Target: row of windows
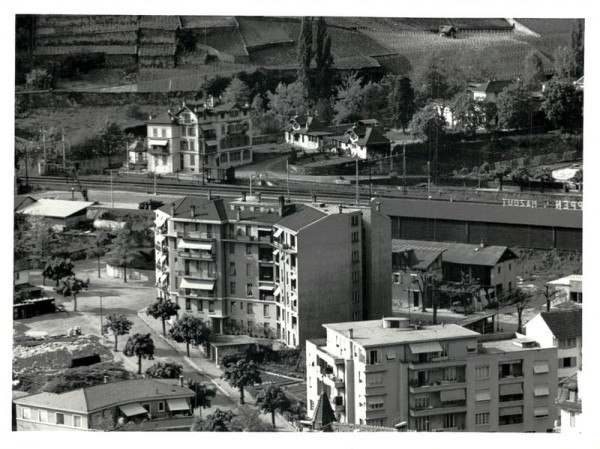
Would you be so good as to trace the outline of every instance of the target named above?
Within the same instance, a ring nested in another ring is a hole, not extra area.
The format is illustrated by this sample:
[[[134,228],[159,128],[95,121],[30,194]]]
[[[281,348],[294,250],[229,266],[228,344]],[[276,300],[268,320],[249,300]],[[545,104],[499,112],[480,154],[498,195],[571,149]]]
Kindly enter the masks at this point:
[[[254,297],[254,289],[253,291],[254,285],[251,283],[247,283],[246,286],[246,296],[249,297]],[[230,282],[230,294],[235,295],[237,291],[236,282]]]
[[[236,270],[236,266],[235,262],[230,262],[230,266],[229,273],[230,276],[235,276],[237,272]],[[246,264],[246,276],[252,276],[252,264]]]
[[[192,311],[192,299],[188,298],[186,298],[185,303],[185,310],[189,312],[190,311]],[[204,301],[202,300],[197,300],[197,311],[201,313],[204,309],[203,305]],[[213,300],[209,300],[208,303],[208,311],[211,312],[215,312],[214,307],[215,301]]]
[[[254,315],[254,306],[257,304],[249,303],[245,303],[241,301],[240,302],[240,310],[243,311],[244,309],[244,304],[246,304],[246,313],[250,315]],[[263,316],[266,317],[270,317],[270,305],[268,304],[263,304]],[[235,306],[236,306],[237,302],[232,300],[231,305],[232,311]]]
[[[21,418],[28,420],[34,420],[33,415],[35,415],[36,410],[32,411],[29,407],[21,407]],[[37,421],[44,423],[49,423],[48,410],[37,410]],[[65,424],[65,417],[64,413],[56,412],[54,424],[63,425]],[[82,417],[79,415],[72,415],[72,423],[73,427],[82,427]]]
[[[517,376],[523,375],[521,368],[521,363],[515,364],[502,364],[499,366],[501,377],[507,377],[508,375]],[[475,379],[486,379],[490,378],[490,365],[483,365],[475,367]],[[549,372],[548,361],[534,361],[533,368],[534,374],[541,374]],[[560,358],[559,361],[559,368],[560,364]]]

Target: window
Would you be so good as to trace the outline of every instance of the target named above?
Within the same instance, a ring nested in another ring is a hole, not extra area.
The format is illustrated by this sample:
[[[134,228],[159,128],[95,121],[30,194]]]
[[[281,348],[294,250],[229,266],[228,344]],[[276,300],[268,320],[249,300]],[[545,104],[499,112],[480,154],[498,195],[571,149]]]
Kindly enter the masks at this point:
[[[360,300],[359,292],[357,291],[353,291],[352,298],[352,302],[355,303],[359,302]]]
[[[236,269],[235,262],[230,262],[229,268],[230,266],[229,273],[232,276],[236,275]]]
[[[22,412],[22,418],[25,419],[31,419],[31,409],[28,407],[23,407],[21,408]]]
[[[292,247],[296,247],[296,238],[295,236],[290,234],[290,246]]]
[[[197,301],[198,307],[198,312],[202,312],[203,310],[203,300],[199,300]]]
[[[476,425],[485,425],[489,424],[489,421],[490,413],[477,413],[475,416],[475,421]]]
[[[571,348],[576,347],[576,342],[577,342],[576,338],[569,338],[565,339],[559,339],[558,342],[558,348],[561,349]]]
[[[497,269],[498,274],[501,274],[501,268],[502,267],[498,266],[498,271]]]
[[[445,414],[443,417],[443,428],[447,429],[456,428],[457,424],[456,415],[454,414],[448,413],[450,414]]]
[[[213,301],[208,301],[208,313],[213,313],[215,310],[215,302]]]
[[[310,400],[309,403],[309,407],[310,411],[314,410],[314,400]]]
[[[249,315],[253,315],[254,313],[253,309],[253,305],[252,303],[248,303],[247,306],[247,312]]]
[[[82,417],[79,415],[73,415],[73,426],[76,427],[81,427],[82,425]]]
[[[188,141],[181,141],[181,151],[187,151],[189,150],[189,146]]]
[[[158,129],[156,128],[152,128],[152,133],[153,137],[157,137],[158,135]]]
[[[486,379],[490,377],[490,369],[489,365],[485,365],[483,366],[479,366],[475,368],[475,375],[476,379]]]
[[[48,414],[47,410],[39,410],[39,421],[42,422],[48,422]]]
[[[354,311],[353,314],[353,321],[357,321],[360,320],[360,312],[356,311]]]
[[[510,271],[512,270],[512,266],[511,263],[509,263],[508,268],[509,272]]]
[[[196,165],[195,160],[195,156],[196,155],[192,154],[190,156],[190,164],[191,166],[195,166]],[[190,142],[190,148],[193,152],[194,149],[193,146],[194,142]]]
[[[246,255],[252,255],[252,245],[250,244],[246,244]]]
[[[534,395],[535,397],[539,397],[548,396],[549,394],[549,386],[546,384],[542,384],[538,385],[534,385]]]
[[[477,390],[476,393],[475,397],[475,401],[479,402],[484,401],[490,401],[491,399],[491,394],[489,389],[485,389],[483,390]]]
[[[264,305],[263,306],[263,314],[265,317],[269,317],[269,306],[270,305],[266,304]]]
[[[252,297],[253,295],[253,284],[249,283],[247,285],[247,296]]]
[[[369,350],[367,354],[367,364],[370,365],[378,364],[380,363],[380,359],[379,352],[378,350]]]
[[[351,239],[352,243],[355,243],[359,241],[359,233],[357,232],[352,232],[352,236]]]
[[[234,282],[230,282],[230,294],[236,294],[236,283]]]
[[[62,413],[56,413],[56,424],[64,425],[64,414]]]
[[[244,306],[243,308],[244,304],[243,302],[240,302],[240,310],[242,310],[243,312]]]
[[[427,396],[417,396],[415,397],[414,408],[417,410],[421,410],[429,407],[430,403],[430,399],[429,395],[425,395]]]
[[[566,357],[564,358],[560,358],[559,361],[558,368],[566,368],[575,367],[577,363],[577,358],[575,357]]]
[[[430,430],[429,421],[429,417],[425,416],[426,417],[417,417],[415,420],[415,429],[418,431],[428,431]]]
[[[394,273],[393,276],[393,282],[396,284],[400,284],[401,282],[402,277],[401,276],[399,273]]]
[[[533,367],[534,374],[540,374],[547,373],[549,372],[548,361],[535,361]]]
[[[367,397],[367,409],[370,410],[377,410],[384,409],[384,397],[382,396],[376,396],[374,397],[370,396],[372,397]]]
[[[366,378],[366,382],[367,386],[373,386],[382,385],[383,381],[383,374],[381,373],[375,373],[371,374],[367,374]]]
[[[534,417],[537,418],[547,418],[549,414],[548,409],[548,407],[538,407],[534,408]]]
[[[160,412],[164,412],[165,410],[165,403],[161,401],[162,402],[158,402],[158,411]]]
[[[352,252],[352,262],[358,262],[359,260],[359,251],[357,250],[353,251]]]
[[[166,129],[162,128],[161,131],[161,135],[162,137],[166,137]]]
[[[351,218],[351,226],[358,226],[359,222],[359,218],[358,215],[353,215]]]
[[[185,304],[185,309],[186,311],[190,311],[192,310],[191,305],[191,299],[187,298],[186,297]]]
[[[252,265],[250,264],[246,264],[246,276],[251,276],[252,274]]]

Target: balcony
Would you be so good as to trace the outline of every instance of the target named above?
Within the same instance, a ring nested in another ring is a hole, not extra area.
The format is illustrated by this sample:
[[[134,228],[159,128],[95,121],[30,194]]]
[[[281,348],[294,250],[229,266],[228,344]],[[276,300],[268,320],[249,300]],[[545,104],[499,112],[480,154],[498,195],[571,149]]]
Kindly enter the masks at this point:
[[[345,388],[345,384],[344,380],[331,374],[324,374],[322,378],[324,384],[331,386],[338,390]]]
[[[387,369],[386,365],[382,363],[378,363],[380,364],[369,364],[365,365],[365,372],[369,373],[373,372],[377,372],[386,371]]]
[[[148,153],[152,155],[159,156],[164,156],[169,155],[169,147],[167,146],[150,146],[148,149]]]
[[[431,405],[426,407],[413,407],[409,408],[409,413],[411,417],[417,417],[438,415],[454,413],[466,413],[467,409],[466,403],[463,405],[449,405],[445,406],[442,404],[435,405]]]
[[[410,361],[408,364],[408,368],[411,370],[419,370],[440,368],[456,366],[466,366],[466,360],[462,359],[451,359],[447,357],[434,357],[436,358],[431,358],[424,361]]]
[[[200,272],[192,272],[186,273],[186,272],[182,270],[178,270],[176,273],[178,276],[192,279],[203,280],[213,281],[216,280],[216,274],[214,273]]]
[[[194,231],[177,231],[177,237],[186,239],[191,240],[197,240],[214,241],[216,237],[215,233],[210,233]]]
[[[186,251],[178,251],[178,256],[184,259],[214,261],[215,259],[215,255],[211,253],[205,252],[207,253],[194,253]]]
[[[195,292],[191,291],[187,293],[186,293],[185,289],[179,289],[177,292],[178,296],[186,298],[195,299],[211,299],[215,298],[215,293],[210,291],[203,291]]]
[[[416,379],[412,379],[409,383],[411,393],[423,393],[439,391],[451,389],[462,388],[466,387],[466,382],[463,377],[463,379],[450,380],[422,381],[420,382]]]

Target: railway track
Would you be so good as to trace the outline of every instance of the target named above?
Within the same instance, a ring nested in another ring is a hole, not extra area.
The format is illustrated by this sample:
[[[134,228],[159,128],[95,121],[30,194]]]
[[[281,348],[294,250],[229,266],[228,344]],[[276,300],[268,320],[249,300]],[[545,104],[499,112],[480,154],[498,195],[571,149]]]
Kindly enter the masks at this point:
[[[208,184],[202,185],[197,182],[185,180],[173,181],[162,178],[157,181],[156,192],[165,195],[183,195],[202,196],[207,195],[209,190],[215,195],[227,198],[236,198],[249,189],[245,183],[236,185],[226,184]],[[347,204],[356,204],[356,186],[331,186],[327,189],[294,184],[290,191],[291,200],[310,201],[315,195],[320,202],[337,202]],[[146,181],[117,178],[112,180],[112,188],[116,191],[123,191],[142,192],[150,194],[154,193],[154,186],[151,180]],[[404,194],[397,190],[392,188],[378,186],[373,188],[371,196],[375,198],[427,200],[427,193],[417,194],[412,193]],[[42,186],[69,191],[73,187],[77,188],[63,177],[39,176],[31,176],[27,179],[30,185]],[[275,199],[281,195],[287,196],[287,189],[282,186],[266,186],[253,186],[252,190],[256,193],[260,192],[265,199]],[[433,197],[428,200],[445,202],[449,201],[488,204],[503,204],[501,199],[480,198],[467,200],[453,197],[450,191],[445,197]],[[111,190],[111,181],[107,179],[90,179],[80,178],[81,186],[88,189]],[[360,186],[360,205],[369,205],[369,186]],[[555,194],[556,198],[564,199],[566,195],[560,194]],[[20,182],[25,183],[25,178],[19,177]],[[342,190],[335,191],[331,187]]]

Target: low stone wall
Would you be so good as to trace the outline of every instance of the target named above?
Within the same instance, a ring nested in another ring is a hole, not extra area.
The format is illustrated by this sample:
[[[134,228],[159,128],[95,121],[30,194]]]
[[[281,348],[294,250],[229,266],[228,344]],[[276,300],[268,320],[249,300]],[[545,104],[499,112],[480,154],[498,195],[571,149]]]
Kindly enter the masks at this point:
[[[133,268],[127,268],[127,280],[130,281],[155,282],[155,271],[151,270],[144,270]],[[117,267],[107,264],[106,269],[107,276],[118,279],[123,279],[123,267]]]

